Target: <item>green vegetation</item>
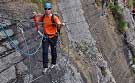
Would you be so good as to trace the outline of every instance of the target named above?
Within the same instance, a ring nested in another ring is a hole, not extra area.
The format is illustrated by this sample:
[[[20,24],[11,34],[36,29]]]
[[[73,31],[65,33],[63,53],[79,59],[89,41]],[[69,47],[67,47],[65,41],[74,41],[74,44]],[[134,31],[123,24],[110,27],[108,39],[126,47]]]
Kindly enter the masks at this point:
[[[133,64],[135,64],[135,57],[133,57]]]
[[[133,7],[135,7],[135,0],[133,0]]]
[[[118,30],[121,32],[125,32],[127,28],[127,24],[129,24],[125,21],[123,20],[120,20],[118,24]]]
[[[123,19],[122,10],[118,5],[114,5],[113,3],[110,3],[108,8],[112,11],[113,17],[114,15],[115,20],[122,20]]]
[[[133,4],[133,0],[127,0],[127,4],[129,8],[132,8]]]
[[[95,0],[95,3],[98,5],[96,6],[101,6],[101,1],[99,0]]]
[[[124,22],[123,14],[123,10],[117,5],[112,4],[114,3],[109,3],[108,8],[112,11],[112,15],[113,15],[116,22],[118,31],[122,33],[126,31],[128,23],[125,21]]]
[[[41,11],[39,12],[43,11],[43,4],[48,0],[31,0],[31,2],[37,4],[39,8],[38,9],[34,8],[33,10],[36,10],[36,12]]]
[[[42,4],[47,1],[45,0],[31,0],[31,2],[39,4],[42,3]]]

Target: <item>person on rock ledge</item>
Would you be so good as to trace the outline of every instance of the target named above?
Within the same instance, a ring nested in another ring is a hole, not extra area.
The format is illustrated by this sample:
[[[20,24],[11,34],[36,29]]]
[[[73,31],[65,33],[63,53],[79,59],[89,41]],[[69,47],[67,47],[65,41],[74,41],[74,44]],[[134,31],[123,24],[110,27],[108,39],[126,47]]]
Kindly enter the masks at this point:
[[[44,4],[44,14],[37,17],[39,22],[43,22],[43,34],[44,36],[42,41],[43,57],[43,69],[44,67],[43,73],[45,73],[48,69],[48,50],[50,45],[51,51],[51,68],[55,67],[56,66],[57,54],[56,45],[57,47],[58,32],[61,27],[65,25],[64,23],[61,23],[58,17],[59,16],[57,16],[53,14],[52,14],[51,10],[52,8],[52,4],[48,2]],[[34,16],[36,16],[35,14]]]

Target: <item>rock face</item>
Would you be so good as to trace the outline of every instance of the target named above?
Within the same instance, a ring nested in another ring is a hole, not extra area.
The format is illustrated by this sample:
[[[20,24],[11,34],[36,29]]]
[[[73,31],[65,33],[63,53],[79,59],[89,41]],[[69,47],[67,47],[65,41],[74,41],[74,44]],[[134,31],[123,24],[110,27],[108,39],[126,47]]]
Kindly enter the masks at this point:
[[[10,81],[10,80],[14,80],[14,82],[17,76],[18,71],[17,71],[19,67],[21,69],[24,64],[18,64],[22,61],[23,57],[19,54],[21,53],[15,52],[15,50],[11,47],[10,47],[9,43],[4,42],[0,48],[1,48],[0,53],[0,82],[2,83],[6,83]],[[15,34],[11,31],[13,30],[9,30],[13,33],[9,33],[7,34],[12,35]],[[17,64],[21,65],[17,67],[16,63]],[[23,71],[20,72],[24,72],[24,70],[25,69],[22,69]],[[2,38],[7,38],[5,36]]]
[[[6,36],[5,35],[1,30],[1,32],[2,36],[1,34],[2,39],[0,41],[1,41],[5,40],[5,42],[3,42],[0,46],[1,50],[0,51],[0,82],[2,83],[6,83],[12,80],[12,81],[16,81],[17,75],[20,71],[21,73],[24,72],[24,71],[27,67],[26,66],[22,69],[21,65],[22,67],[24,64],[25,63],[21,64],[20,63],[23,59],[23,58],[20,53],[16,52],[10,45],[5,39],[8,37]],[[11,36],[14,34],[12,30],[11,29],[9,30],[4,31],[7,32],[8,35]],[[19,64],[20,66],[16,66]],[[20,69],[22,70],[18,70],[19,69]]]
[[[104,17],[100,16],[101,14],[101,10],[97,9],[94,5],[94,0],[84,0],[82,1],[84,12],[85,10],[84,14],[87,19],[88,17],[88,22],[90,27],[89,27],[91,32],[93,36],[96,41],[96,45],[101,53],[103,54],[103,56],[107,62],[109,66],[112,71],[112,75],[113,75],[117,83],[129,83],[131,78],[132,78],[129,67],[127,63],[128,63],[127,56],[128,56],[126,52],[125,54],[125,51],[127,47],[125,46],[123,46],[123,40],[122,42],[120,38],[115,31],[114,23],[111,22],[107,19],[113,20],[109,17],[111,17],[111,15]],[[92,11],[87,11],[90,10]],[[126,79],[123,79],[124,78]]]
[[[15,33],[13,29],[10,25],[12,25],[11,21],[10,19],[6,19],[0,18],[0,83],[6,83],[13,82],[17,82],[18,79],[17,79],[19,75],[20,75],[24,72],[28,70],[26,65],[22,62],[24,59],[19,52],[15,51],[15,49],[11,46],[11,42],[10,44],[7,36],[8,35],[9,37],[13,37],[15,34]],[[4,3],[4,0],[3,1],[1,0],[0,3],[0,7],[1,5],[0,9],[1,13],[0,12],[0,17],[7,17],[11,18],[11,15],[10,17],[9,13],[13,13],[13,11],[8,12],[10,11],[8,11],[9,8],[7,6],[8,2],[12,1],[10,0],[6,0]],[[14,39],[13,39],[12,43],[13,42],[17,45],[19,44],[18,40]],[[5,10],[3,9],[4,7],[5,9]],[[4,28],[4,32],[3,30]]]
[[[128,29],[126,33],[126,38],[124,39],[126,39],[128,43],[131,47],[133,50],[132,49],[133,53],[134,54],[135,54],[135,50],[134,52],[135,46],[135,22],[131,13],[131,10],[127,9],[129,8],[124,8],[123,5],[120,5],[121,8],[123,8],[124,17],[125,19],[129,24]]]
[[[62,16],[64,20],[64,22],[67,22],[67,24],[65,28],[69,31],[68,36],[71,43],[70,43],[73,48],[74,51],[80,52],[81,53],[77,53],[79,57],[79,55],[83,57],[85,59],[82,59],[90,64],[88,65],[87,65],[91,70],[88,71],[91,75],[92,76],[92,80],[87,79],[87,82],[90,83],[96,83],[96,82],[100,83],[104,83],[113,82],[115,83],[115,80],[112,75],[108,68],[107,63],[104,59],[101,53],[100,54],[96,46],[96,42],[93,38],[90,31],[89,30],[90,27],[89,26],[90,23],[96,20],[97,21],[96,19],[89,22],[89,25],[86,20],[93,19],[93,17],[85,18],[84,14],[89,12],[87,10],[86,13],[83,9],[83,6],[80,0],[73,1],[71,0],[62,0],[64,1],[58,0],[58,4],[60,11],[61,9]],[[83,1],[87,3],[84,3],[85,5],[94,3],[91,1],[90,0],[88,4],[85,0]],[[91,14],[95,13],[91,11],[94,11],[96,10],[92,9],[91,10],[89,14],[91,15]],[[103,71],[107,73],[104,76]],[[96,70],[97,71],[92,71],[92,70]],[[88,78],[88,75],[85,77]],[[91,5],[90,7],[92,7]],[[94,25],[93,23],[92,25]],[[85,69],[87,70],[87,68]]]
[[[6,83],[12,79],[15,79],[16,77],[15,71],[15,67],[13,66],[9,68],[0,74],[0,82],[2,83]]]
[[[13,37],[14,40],[12,41],[16,43],[15,45],[20,45],[20,43],[25,43],[20,40],[22,40],[20,35],[18,33],[17,35],[18,28],[14,27],[4,27],[5,31],[5,32],[2,31],[4,30],[0,28],[0,49],[0,82],[3,83],[8,83],[12,82],[21,83],[27,83],[31,81],[31,82],[36,83],[84,83],[84,82],[80,73],[75,67],[73,62],[68,58],[70,57],[65,56],[66,54],[61,53],[57,54],[60,56],[65,55],[62,57],[59,57],[58,64],[57,64],[58,66],[54,69],[50,69],[47,73],[46,75],[42,75],[42,69],[43,71],[42,63],[42,56],[38,56],[41,55],[42,55],[42,51],[39,51],[34,57],[34,55],[32,56],[28,58],[26,55],[26,60],[19,52],[15,52],[19,50],[14,49],[8,41],[8,40],[7,35],[10,36],[8,37]],[[28,6],[28,4],[24,6],[24,3],[22,3],[15,1],[17,2],[11,2],[10,4],[7,2],[2,2],[5,4],[0,4],[0,11],[2,11],[0,14],[2,16],[7,18],[9,17],[14,18],[25,19],[24,16],[28,17],[32,14],[29,13],[32,13],[30,9],[29,11],[30,6]],[[7,19],[5,20],[4,18],[5,25],[2,26],[10,25],[8,26],[12,25],[12,19],[8,20]],[[29,30],[25,30],[26,36],[28,32],[30,32]],[[33,42],[32,39],[29,39],[30,42]],[[29,23],[28,23],[24,25],[29,25]],[[23,28],[28,29],[25,27],[20,27]],[[43,77],[39,78],[37,78],[41,76]],[[37,61],[40,59],[41,61]],[[3,21],[3,19],[0,19],[1,20]],[[7,34],[6,36],[5,33],[7,33]],[[19,16],[19,17],[16,16],[20,15]],[[10,24],[7,23],[9,22]],[[29,58],[30,58],[30,62],[29,59]],[[3,9],[4,8],[6,9]],[[8,22],[5,22],[6,21]],[[34,39],[34,36],[33,37]],[[19,38],[16,38],[17,37]]]
[[[127,63],[126,54],[122,51],[124,47],[123,46],[122,41],[117,37],[119,37],[115,31],[114,30],[114,26],[106,25],[107,23],[109,24],[108,20],[107,20],[103,17],[100,16],[101,12],[100,10],[96,9],[94,0],[78,0],[74,1],[66,0],[60,1],[62,0],[58,0],[59,9],[61,10],[62,16],[64,20],[64,22],[67,22],[67,26],[65,27],[68,31],[69,32],[68,35],[69,39],[71,42],[71,46],[73,46],[75,52],[76,49],[78,53],[79,56],[84,55],[80,58],[84,58],[83,60],[89,63],[90,63],[89,65],[91,76],[93,76],[92,83],[97,83],[95,82],[104,83],[108,83],[111,81],[118,83],[129,83],[132,78],[130,71],[130,70]],[[90,83],[90,80],[86,80],[89,82],[87,83]],[[104,73],[107,73],[105,76],[104,77]],[[85,77],[88,78],[88,75]],[[95,71],[91,71],[93,70],[97,70]],[[90,65],[90,64],[94,64],[92,65]],[[98,46],[98,50],[97,48]],[[103,53],[103,57],[102,55]],[[104,59],[105,57],[105,61]],[[109,69],[108,67],[109,65]]]
[[[6,32],[8,36],[12,36],[13,34],[13,32],[10,28],[9,30],[5,30],[5,32]],[[1,39],[0,40],[5,39],[3,38],[7,38],[3,31],[0,32]]]
[[[58,7],[60,10],[63,20],[66,24],[65,29],[67,33],[69,42],[63,42],[68,44],[66,45],[68,46],[61,48],[63,47],[58,46],[58,59],[56,67],[52,69],[51,68],[47,71],[45,75],[42,74],[43,69],[42,64],[42,50],[40,49],[35,55],[28,57],[29,56],[24,57],[12,47],[8,41],[6,36],[3,32],[1,28],[0,29],[0,83],[8,83],[12,82],[21,83],[26,83],[30,82],[35,83],[131,83],[129,82],[130,76],[130,72],[124,56],[122,55],[124,54],[115,51],[111,55],[110,52],[115,48],[119,48],[119,45],[117,40],[113,40],[112,35],[115,37],[117,36],[112,33],[110,34],[104,31],[106,26],[102,25],[104,24],[104,18],[100,17],[99,11],[95,8],[94,4],[94,0],[57,0]],[[18,18],[25,19],[24,17],[30,17],[32,11],[31,7],[34,5],[32,5],[21,3],[15,0],[6,0],[11,3],[6,2],[2,2],[6,5],[0,4],[0,16],[11,17],[17,18],[17,16],[21,16]],[[10,27],[6,27],[5,30],[10,37],[18,37],[12,41],[16,41],[16,45],[20,45],[20,41],[17,40],[21,39],[19,35],[15,36],[18,28],[13,28],[17,30],[14,30]],[[31,40],[28,36],[28,41],[26,41],[30,44],[29,42],[35,42],[33,45],[37,44],[36,40],[32,41],[37,37],[32,35],[32,36]],[[29,22],[24,24],[28,26],[23,29],[26,34],[30,32],[29,27]],[[11,20],[7,20],[4,22],[8,24],[5,25],[9,25],[12,24]],[[50,59],[50,52],[49,54],[49,61]],[[32,34],[32,32],[37,35],[37,34],[32,31],[31,32]],[[2,8],[6,8],[8,10],[6,10]],[[67,40],[65,36],[65,40]],[[21,41],[21,43],[25,43],[23,42]],[[114,56],[112,56],[113,54],[114,53]],[[0,0],[3,1],[5,0]],[[99,28],[100,25],[100,30]]]

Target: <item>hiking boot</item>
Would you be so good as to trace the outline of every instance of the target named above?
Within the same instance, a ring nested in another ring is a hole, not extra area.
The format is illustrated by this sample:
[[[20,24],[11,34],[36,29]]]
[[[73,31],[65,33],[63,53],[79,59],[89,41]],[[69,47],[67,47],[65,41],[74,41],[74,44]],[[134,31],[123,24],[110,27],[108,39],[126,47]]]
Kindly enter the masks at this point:
[[[52,64],[50,68],[55,68],[56,66],[56,64]]]
[[[48,68],[44,68],[43,71],[44,75],[48,70]]]

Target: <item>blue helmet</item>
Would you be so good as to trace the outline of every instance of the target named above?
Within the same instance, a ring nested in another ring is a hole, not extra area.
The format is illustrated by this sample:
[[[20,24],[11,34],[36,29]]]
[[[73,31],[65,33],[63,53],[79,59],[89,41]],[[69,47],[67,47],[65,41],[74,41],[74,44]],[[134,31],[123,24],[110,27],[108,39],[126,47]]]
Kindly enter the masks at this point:
[[[48,2],[44,4],[44,8],[52,8],[52,7],[51,3]]]

